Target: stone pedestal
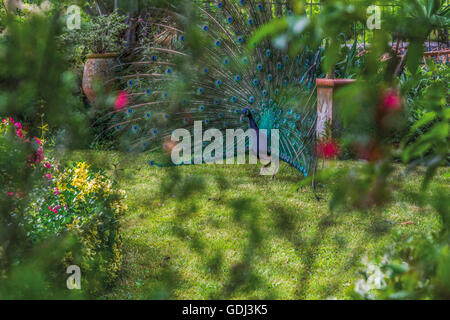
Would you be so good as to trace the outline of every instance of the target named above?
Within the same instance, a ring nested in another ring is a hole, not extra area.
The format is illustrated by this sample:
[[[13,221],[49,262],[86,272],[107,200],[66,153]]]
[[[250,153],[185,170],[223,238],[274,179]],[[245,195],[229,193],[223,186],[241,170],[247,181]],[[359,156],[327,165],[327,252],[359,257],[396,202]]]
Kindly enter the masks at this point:
[[[354,82],[354,79],[316,79],[317,97],[317,114],[316,133],[316,137],[319,139],[326,134],[327,123],[332,126],[333,116],[333,99],[334,93],[338,88]]]

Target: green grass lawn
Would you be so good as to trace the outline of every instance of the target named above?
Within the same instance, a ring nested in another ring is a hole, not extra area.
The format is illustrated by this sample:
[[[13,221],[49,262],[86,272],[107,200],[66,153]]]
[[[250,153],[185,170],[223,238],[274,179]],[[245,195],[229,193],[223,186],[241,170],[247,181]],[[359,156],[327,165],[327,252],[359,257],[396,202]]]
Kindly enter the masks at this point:
[[[317,201],[311,188],[295,189],[299,178],[297,171],[283,164],[274,181],[258,175],[260,167],[249,165],[205,165],[164,168],[146,166],[147,155],[125,161],[120,153],[85,151],[72,153],[69,160],[84,160],[96,167],[106,168],[109,174],[118,179],[120,187],[127,191],[128,214],[124,219],[124,265],[121,280],[103,297],[109,299],[306,299],[348,298],[347,290],[359,277],[361,257],[366,254],[370,257],[383,254],[395,237],[405,239],[414,234],[426,234],[438,230],[440,223],[432,208],[419,206],[413,194],[420,189],[420,175],[411,174],[400,189],[395,192],[393,204],[379,212],[342,212],[331,214],[328,208],[329,193],[322,191],[323,200]],[[449,188],[449,175],[448,169],[440,171],[432,187]],[[326,166],[357,166],[358,162],[328,162]]]

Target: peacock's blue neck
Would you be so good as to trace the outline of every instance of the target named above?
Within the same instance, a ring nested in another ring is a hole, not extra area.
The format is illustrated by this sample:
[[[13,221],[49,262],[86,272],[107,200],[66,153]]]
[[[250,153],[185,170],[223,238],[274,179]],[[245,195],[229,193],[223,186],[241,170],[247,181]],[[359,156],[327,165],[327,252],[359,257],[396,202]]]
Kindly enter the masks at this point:
[[[249,122],[250,128],[255,130],[258,131],[259,129],[257,124],[252,115],[251,114],[247,117],[249,117]]]

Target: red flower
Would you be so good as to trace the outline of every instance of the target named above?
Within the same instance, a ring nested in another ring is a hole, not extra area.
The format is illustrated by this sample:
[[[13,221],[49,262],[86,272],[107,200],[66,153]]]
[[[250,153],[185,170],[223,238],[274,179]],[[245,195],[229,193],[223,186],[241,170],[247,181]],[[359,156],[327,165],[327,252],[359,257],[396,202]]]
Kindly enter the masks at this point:
[[[116,98],[115,105],[114,105],[116,110],[120,110],[124,108],[127,104],[128,106],[128,96],[126,92],[127,91],[121,91]]]
[[[391,89],[387,91],[383,94],[382,101],[382,108],[386,111],[396,111],[400,109],[402,105],[402,100],[400,95],[398,91],[396,90]]]
[[[49,173],[48,173],[44,175],[45,177],[51,180],[53,178],[51,174]]]
[[[44,166],[48,169],[52,168],[51,167],[51,164],[49,163],[44,163]]]
[[[45,159],[42,148],[39,148],[36,153],[35,156],[34,162],[38,164],[39,163],[40,163]]]
[[[339,149],[338,144],[331,140],[325,140],[318,143],[317,150],[318,155],[322,158],[332,158],[338,155],[339,151]]]
[[[39,146],[41,145],[41,140],[40,140],[36,137],[34,137],[34,139]]]

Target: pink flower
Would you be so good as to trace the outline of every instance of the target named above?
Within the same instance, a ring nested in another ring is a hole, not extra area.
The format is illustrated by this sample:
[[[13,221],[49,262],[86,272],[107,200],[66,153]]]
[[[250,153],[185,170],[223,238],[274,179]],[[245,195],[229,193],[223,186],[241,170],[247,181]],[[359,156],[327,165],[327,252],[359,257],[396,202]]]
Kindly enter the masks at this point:
[[[51,167],[51,164],[47,162],[48,163],[44,163],[44,166],[48,169],[52,168]]]
[[[42,148],[39,148],[35,154],[34,157],[34,163],[38,164],[42,162],[45,158],[45,156],[44,156]]]
[[[383,96],[382,99],[382,108],[387,111],[396,111],[400,109],[402,104],[401,96],[400,95],[397,90],[389,89],[391,90],[386,91]]]
[[[16,132],[17,136],[21,139],[23,139],[23,134],[21,130],[19,129],[17,129]]]
[[[318,144],[317,148],[317,152],[320,157],[325,158],[332,158],[339,154],[339,148],[337,144],[331,140],[328,141],[323,141]]]
[[[56,187],[55,186],[54,193],[55,195],[59,195],[60,192],[58,188]]]
[[[13,117],[9,117],[9,121],[13,124],[15,123],[13,119],[11,118]]]
[[[127,91],[121,91],[116,98],[115,105],[115,110],[120,110],[124,108],[128,103],[128,96],[126,92]]]
[[[40,140],[36,137],[34,137],[34,139],[39,146],[41,145],[41,140]]]
[[[9,192],[9,194],[8,195],[12,197],[13,195],[14,197],[14,192]]]
[[[18,129],[22,129],[22,127],[21,123],[17,122],[13,125]]]
[[[51,174],[49,173],[45,174],[44,176],[50,180],[53,178]]]

